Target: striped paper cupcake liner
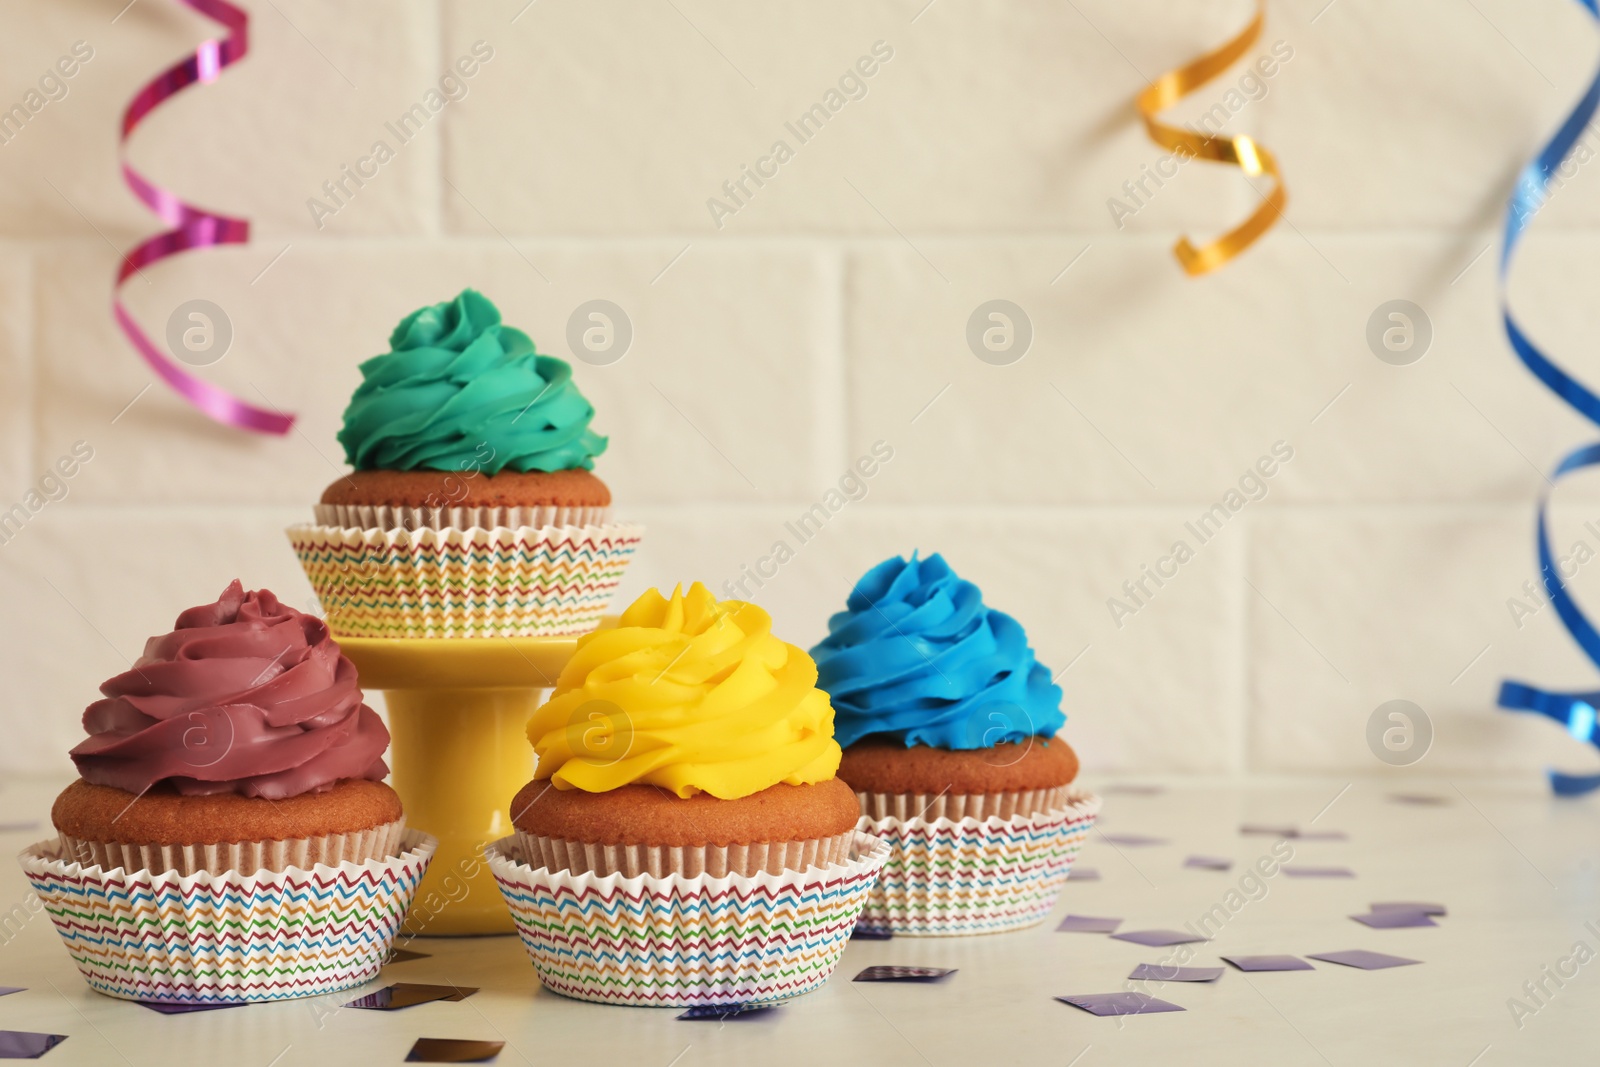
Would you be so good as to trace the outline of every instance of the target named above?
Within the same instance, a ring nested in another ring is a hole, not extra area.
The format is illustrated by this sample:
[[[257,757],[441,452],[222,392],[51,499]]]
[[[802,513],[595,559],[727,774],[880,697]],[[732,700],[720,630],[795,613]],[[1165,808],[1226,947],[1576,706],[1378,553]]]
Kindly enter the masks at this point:
[[[568,526],[602,525],[610,522],[610,508],[606,506],[464,507],[409,507],[382,505],[338,505],[317,503],[314,507],[315,523],[325,526],[414,530],[424,528],[468,530],[472,528]]]
[[[917,936],[956,936],[997,932],[1036,925],[1048,916],[1101,806],[1100,798],[1083,791],[1072,791],[1064,808],[1033,815],[979,820],[863,818],[859,828],[886,841],[892,848],[880,878],[871,890],[860,921],[862,930]]]
[[[399,854],[406,824],[403,816],[399,820],[362,831],[295,839],[182,845],[139,845],[126,843],[86,841],[61,833],[59,857],[87,867],[96,865],[107,871],[119,868],[130,871],[173,872],[182,876],[202,871],[281,871],[291,868],[308,869],[317,864],[336,866],[344,862],[359,864],[374,858],[384,858]]]
[[[292,526],[287,532],[336,636],[379,638],[449,638],[570,636],[597,627],[643,535],[643,526],[628,524],[500,528],[391,530],[309,525]]]
[[[488,859],[540,981],[551,991],[581,1000],[635,1006],[676,1007],[777,1001],[810,992],[825,983],[837,966],[872,885],[890,852],[885,841],[857,832],[846,863],[774,875],[669,877],[578,874],[528,866],[515,837],[503,838],[488,849]]]
[[[393,944],[402,918],[433,855],[437,840],[416,830],[407,830],[400,841],[404,851],[393,858],[274,872],[195,874],[108,871],[62,858],[59,841],[42,841],[20,854],[21,865],[87,983],[97,991],[122,999],[180,1004],[265,1002],[318,995],[353,987],[374,978]]]

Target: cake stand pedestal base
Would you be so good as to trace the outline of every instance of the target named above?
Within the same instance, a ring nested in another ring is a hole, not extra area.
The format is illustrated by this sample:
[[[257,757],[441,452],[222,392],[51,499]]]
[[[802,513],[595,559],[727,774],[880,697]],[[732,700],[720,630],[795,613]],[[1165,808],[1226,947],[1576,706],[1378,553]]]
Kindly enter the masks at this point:
[[[356,664],[363,688],[384,690],[392,741],[387,757],[392,770],[392,783],[405,808],[407,824],[439,838],[439,847],[405,920],[404,931],[411,935],[473,935],[514,933],[510,914],[483,856],[484,846],[513,832],[509,807],[512,797],[533,777],[534,755],[525,734],[526,722],[575,650],[577,638],[372,639],[334,636],[344,653]]]

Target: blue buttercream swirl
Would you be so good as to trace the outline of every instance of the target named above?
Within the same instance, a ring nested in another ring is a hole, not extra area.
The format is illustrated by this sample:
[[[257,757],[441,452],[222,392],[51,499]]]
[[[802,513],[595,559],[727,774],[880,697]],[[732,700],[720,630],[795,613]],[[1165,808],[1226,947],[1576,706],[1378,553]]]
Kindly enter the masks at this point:
[[[835,711],[835,738],[842,747],[869,736],[947,749],[982,749],[1035,736],[1052,737],[1067,721],[1060,709],[1062,692],[1028,646],[1023,627],[1010,616],[985,606],[978,587],[958,577],[938,553],[920,561],[915,553],[909,561],[894,556],[868,571],[850,592],[846,610],[829,618],[829,635],[810,650],[818,666],[818,686],[830,694]]]

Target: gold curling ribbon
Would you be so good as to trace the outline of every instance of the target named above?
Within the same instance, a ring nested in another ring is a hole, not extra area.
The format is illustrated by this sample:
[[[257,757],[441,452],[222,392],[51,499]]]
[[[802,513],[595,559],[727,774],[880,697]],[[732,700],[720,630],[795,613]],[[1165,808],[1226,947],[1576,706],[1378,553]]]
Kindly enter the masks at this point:
[[[1256,16],[1236,38],[1184,66],[1164,73],[1138,95],[1136,102],[1150,137],[1159,145],[1175,152],[1187,151],[1193,157],[1240,166],[1248,177],[1264,175],[1274,179],[1274,188],[1257,210],[1238,226],[1210,243],[1197,247],[1186,236],[1179,239],[1172,250],[1189,276],[1202,275],[1223,265],[1250,246],[1271,227],[1282,212],[1288,195],[1275,159],[1266,148],[1245,135],[1224,139],[1157,122],[1156,115],[1213,79],[1240,58],[1260,38],[1265,16],[1265,0],[1259,0]]]

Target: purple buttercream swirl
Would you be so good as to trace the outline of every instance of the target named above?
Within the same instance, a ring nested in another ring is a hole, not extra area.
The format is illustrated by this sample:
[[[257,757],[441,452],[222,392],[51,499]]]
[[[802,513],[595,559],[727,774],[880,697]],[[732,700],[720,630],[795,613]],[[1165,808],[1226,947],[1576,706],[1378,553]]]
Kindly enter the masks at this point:
[[[149,639],[143,654],[131,669],[101,685],[103,697],[86,708],[82,724],[90,736],[70,752],[83,780],[140,794],[161,782],[187,796],[227,793],[275,799],[323,791],[344,778],[382,779],[389,771],[381,756],[389,744],[388,730],[362,699],[354,664],[341,653],[322,620],[283,604],[267,590],[246,592],[235,579],[216,602],[184,610],[171,633]]]

